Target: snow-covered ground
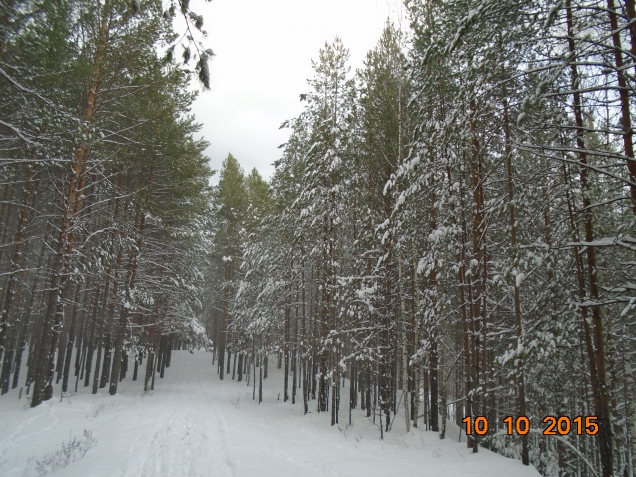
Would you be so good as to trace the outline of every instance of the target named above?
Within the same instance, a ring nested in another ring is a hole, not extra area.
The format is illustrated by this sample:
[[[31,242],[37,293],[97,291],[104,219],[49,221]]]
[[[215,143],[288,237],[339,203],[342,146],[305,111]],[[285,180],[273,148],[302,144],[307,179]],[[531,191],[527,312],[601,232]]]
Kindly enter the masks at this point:
[[[120,393],[112,398],[104,388],[95,396],[86,388],[60,402],[59,396],[31,410],[26,397],[18,398],[18,388],[0,398],[0,475],[4,477],[52,474],[59,476],[157,476],[264,477],[363,476],[526,477],[539,475],[533,467],[524,467],[520,461],[505,458],[483,449],[475,455],[462,444],[450,439],[440,440],[437,434],[416,429],[410,433],[405,433],[403,420],[397,419],[395,428],[381,441],[378,430],[360,410],[353,410],[353,425],[330,426],[330,413],[316,413],[314,400],[310,404],[311,414],[302,415],[302,401],[294,405],[277,399],[282,389],[282,373],[270,362],[270,376],[264,382],[264,402],[259,405],[252,398],[252,387],[231,380],[220,381],[211,362],[211,355],[202,351],[175,351],[164,379],[157,378],[154,392],[143,393],[143,382],[127,379],[120,383]],[[348,413],[344,408],[341,421],[348,422]]]

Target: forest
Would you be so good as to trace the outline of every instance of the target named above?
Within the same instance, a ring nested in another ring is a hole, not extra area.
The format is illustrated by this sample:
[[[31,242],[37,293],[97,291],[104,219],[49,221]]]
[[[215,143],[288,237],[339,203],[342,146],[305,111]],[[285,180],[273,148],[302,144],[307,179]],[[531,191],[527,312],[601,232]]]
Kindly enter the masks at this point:
[[[162,376],[172,348],[184,339],[206,342],[195,312],[199,308],[198,286],[203,272],[196,264],[207,252],[211,229],[210,189],[208,181],[212,173],[202,152],[208,143],[193,138],[199,126],[188,112],[195,96],[187,87],[192,73],[171,58],[177,38],[172,25],[174,7],[164,13],[155,2],[43,0],[3,2],[0,50],[2,93],[0,100],[0,141],[2,177],[1,227],[2,311],[2,352],[1,393],[16,385],[23,371],[23,354],[28,353],[27,392],[31,392],[33,407],[52,397],[55,383],[63,394],[81,382],[95,393],[108,384],[110,393],[115,395],[120,377],[126,376],[128,357],[146,355],[145,382],[155,385],[154,362]],[[207,53],[193,37],[182,52],[185,60],[191,48],[198,52],[195,70],[204,86],[208,85]],[[201,28],[199,16],[191,14],[187,28]],[[137,378],[139,363],[135,359],[133,379]],[[183,3],[184,15],[191,13]]]
[[[300,98],[303,113],[280,124],[290,131],[271,178],[264,179],[256,169],[246,173],[232,153],[224,160],[215,186],[197,121],[189,111],[198,91],[211,87],[203,18],[190,9],[189,2],[48,0],[2,0],[0,15],[0,330],[2,395],[23,384],[32,406],[73,391],[114,394],[129,372],[151,390],[170,366],[172,350],[206,348],[218,380],[251,380],[254,401],[262,402],[263,382],[273,365],[284,374],[281,402],[301,403],[304,413],[327,413],[332,426],[352,421],[352,409],[363,410],[382,440],[396,422],[437,432],[445,440],[449,423],[460,426],[473,453],[485,448],[533,466],[544,476],[634,477],[636,465],[636,390],[632,365],[636,348],[636,164],[632,112],[636,113],[636,8],[634,0],[404,0],[409,25],[387,23],[375,48],[367,53],[363,67],[352,70],[347,48],[339,37],[326,42],[312,62],[313,74]]]

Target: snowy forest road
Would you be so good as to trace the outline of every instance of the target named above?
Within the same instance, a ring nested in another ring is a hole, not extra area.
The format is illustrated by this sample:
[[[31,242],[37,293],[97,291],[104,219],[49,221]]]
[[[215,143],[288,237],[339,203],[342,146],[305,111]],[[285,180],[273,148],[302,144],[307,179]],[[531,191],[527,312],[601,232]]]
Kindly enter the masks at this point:
[[[506,459],[484,449],[474,456],[463,444],[449,439],[439,440],[437,434],[416,429],[407,435],[397,419],[394,429],[381,442],[378,428],[358,410],[353,410],[353,425],[329,426],[329,413],[315,413],[314,402],[310,403],[311,414],[302,414],[302,397],[294,406],[277,399],[282,389],[282,373],[272,365],[263,390],[264,402],[259,405],[252,398],[253,388],[244,381],[219,380],[208,353],[179,351],[173,353],[171,365],[163,379],[157,378],[154,392],[143,393],[143,381],[123,380],[118,395],[91,394],[80,387],[80,392],[59,402],[59,396],[31,410],[24,396],[20,400],[16,389],[0,399],[0,475],[7,477],[53,474],[57,476],[149,477],[153,476],[274,477],[322,477],[385,476],[389,475],[462,477],[539,476],[534,468],[523,467],[519,460]],[[349,411],[342,409],[341,422]]]

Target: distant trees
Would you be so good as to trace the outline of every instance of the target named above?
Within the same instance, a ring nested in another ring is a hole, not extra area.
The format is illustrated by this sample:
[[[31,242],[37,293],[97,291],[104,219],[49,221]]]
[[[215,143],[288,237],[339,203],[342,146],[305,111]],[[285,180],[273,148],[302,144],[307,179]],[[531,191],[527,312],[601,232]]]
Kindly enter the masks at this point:
[[[215,242],[214,276],[218,283],[217,293],[220,295],[213,312],[220,313],[219,318],[215,321],[214,341],[219,353],[218,367],[220,378],[223,379],[225,372],[225,351],[229,351],[227,363],[229,367],[232,350],[228,346],[229,327],[231,323],[230,308],[231,297],[235,291],[234,286],[239,266],[239,258],[242,251],[241,247],[242,237],[245,232],[245,224],[247,217],[249,196],[243,171],[235,157],[229,153],[222,166],[220,173],[219,183],[216,189],[215,200],[218,221]]]
[[[47,2],[9,2],[4,13],[0,106],[0,173],[2,177],[2,244],[0,252],[2,303],[2,394],[19,384],[23,356],[28,355],[27,391],[33,407],[52,396],[54,385],[62,381],[61,393],[69,392],[71,363],[75,366],[76,390],[80,379],[89,387],[93,373],[93,393],[108,383],[111,395],[117,392],[117,383],[126,375],[129,356],[134,357],[134,380],[143,356],[147,356],[146,386],[153,387],[155,368],[162,376],[172,348],[186,343],[206,343],[196,322],[201,276],[197,269],[210,230],[208,178],[211,174],[202,152],[207,143],[192,138],[198,127],[187,113],[195,95],[186,91],[189,75],[180,67],[157,55],[158,47],[175,40],[169,20],[164,19],[154,2],[107,1],[99,3],[59,0]]]

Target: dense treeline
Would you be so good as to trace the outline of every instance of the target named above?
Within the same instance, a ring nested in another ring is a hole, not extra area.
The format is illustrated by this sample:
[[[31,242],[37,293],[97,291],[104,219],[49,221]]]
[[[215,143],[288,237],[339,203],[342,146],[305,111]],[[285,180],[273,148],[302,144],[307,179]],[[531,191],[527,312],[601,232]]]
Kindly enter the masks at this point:
[[[447,420],[462,425],[464,416],[487,416],[491,428],[485,436],[471,435],[467,442],[476,452],[481,445],[536,466],[545,475],[632,476],[636,461],[636,408],[633,372],[635,324],[636,178],[632,125],[635,99],[636,13],[633,1],[448,0],[431,2],[407,1],[412,35],[407,39],[388,24],[376,48],[367,55],[364,68],[352,74],[347,64],[348,52],[338,37],[319,52],[302,115],[283,124],[292,131],[270,185],[266,207],[251,215],[245,177],[229,158],[220,176],[243,186],[242,200],[218,188],[216,196],[224,238],[217,245],[206,302],[221,378],[238,364],[238,374],[276,354],[284,371],[284,400],[302,399],[306,413],[312,399],[319,412],[330,412],[332,425],[340,421],[341,399],[349,400],[348,409],[360,407],[387,433],[394,419],[404,419],[407,427],[425,425],[444,437]],[[543,417],[597,416],[597,435],[545,436]],[[505,416],[528,416],[532,428],[526,436],[506,435]],[[343,380],[349,380],[349,396],[340,396]]]
[[[177,11],[187,18],[187,28],[201,27],[202,19],[189,10],[186,1],[162,11],[160,1],[11,0],[0,3],[0,221],[1,393],[24,386],[33,407],[52,397],[55,384],[62,396],[84,385],[96,393],[108,384],[110,394],[116,394],[119,381],[125,377],[130,360],[134,380],[145,356],[145,389],[154,387],[155,373],[164,374],[173,348],[207,345],[207,339],[196,318],[200,310],[203,273],[197,271],[206,255],[212,225],[208,181],[212,173],[202,152],[207,144],[192,137],[199,128],[188,111],[195,97],[188,87],[192,73],[171,58],[180,40],[171,26]],[[208,82],[207,61],[209,54],[189,35],[190,41],[182,44],[186,63],[197,47],[195,71],[205,86]]]

